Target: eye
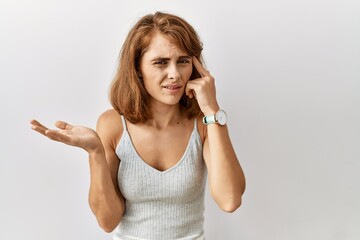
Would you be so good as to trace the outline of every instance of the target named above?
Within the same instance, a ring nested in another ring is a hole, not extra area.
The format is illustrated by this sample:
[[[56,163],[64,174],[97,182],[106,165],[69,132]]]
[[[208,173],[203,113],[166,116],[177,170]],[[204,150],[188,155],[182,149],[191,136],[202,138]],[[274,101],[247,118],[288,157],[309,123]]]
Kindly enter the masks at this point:
[[[155,65],[166,65],[167,63],[167,61],[163,60],[157,60],[159,61],[155,61],[154,64]]]
[[[182,59],[178,61],[178,63],[183,64],[191,63],[190,62],[190,60],[188,59]]]

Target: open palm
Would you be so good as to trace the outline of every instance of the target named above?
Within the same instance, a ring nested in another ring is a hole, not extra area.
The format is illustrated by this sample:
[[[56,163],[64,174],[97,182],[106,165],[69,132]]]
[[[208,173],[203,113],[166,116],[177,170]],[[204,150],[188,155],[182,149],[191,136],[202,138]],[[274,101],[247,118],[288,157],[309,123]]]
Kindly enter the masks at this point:
[[[36,120],[31,120],[30,124],[32,125],[32,129],[47,137],[52,140],[64,143],[68,145],[79,147],[89,152],[102,148],[102,144],[100,139],[96,132],[93,129],[81,126],[74,126],[62,121],[56,121],[55,126],[60,129],[58,130],[49,129],[40,123]]]

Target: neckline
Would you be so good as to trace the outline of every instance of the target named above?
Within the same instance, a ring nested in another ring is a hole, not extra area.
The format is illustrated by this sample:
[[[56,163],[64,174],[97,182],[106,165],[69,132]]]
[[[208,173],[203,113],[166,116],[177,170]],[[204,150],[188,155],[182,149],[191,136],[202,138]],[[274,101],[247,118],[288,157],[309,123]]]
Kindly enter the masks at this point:
[[[181,164],[184,160],[185,159],[190,147],[194,137],[192,136],[196,133],[196,129],[195,126],[193,130],[191,133],[186,147],[184,152],[181,157],[176,163],[176,164],[167,169],[162,171],[157,169],[151,165],[146,162],[139,154],[136,150],[130,135],[126,129],[124,133],[128,136],[131,147],[131,148],[135,154],[137,159],[138,160],[146,167],[158,173],[163,174],[164,174],[171,171]]]

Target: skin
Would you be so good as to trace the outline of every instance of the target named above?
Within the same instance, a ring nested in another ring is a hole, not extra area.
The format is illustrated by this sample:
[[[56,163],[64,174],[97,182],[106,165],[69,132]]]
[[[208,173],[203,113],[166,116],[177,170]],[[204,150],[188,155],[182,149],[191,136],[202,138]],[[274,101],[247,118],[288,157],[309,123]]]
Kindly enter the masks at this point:
[[[144,123],[134,125],[127,121],[127,126],[136,150],[140,156],[149,166],[161,171],[168,169],[175,165],[184,153],[193,128],[194,119],[188,119],[186,114],[180,106],[179,101],[184,93],[191,98],[195,97],[204,115],[210,115],[216,113],[219,109],[215,91],[215,80],[196,58],[189,56],[177,46],[159,33],[154,35],[150,45],[140,61],[140,70],[143,77],[144,85],[151,97],[151,107],[153,118]],[[99,225],[107,232],[111,232],[120,222],[125,209],[125,201],[117,185],[117,172],[120,161],[115,152],[116,147],[124,130],[119,114],[114,110],[110,109],[102,114],[98,120],[96,131],[82,126],[76,126],[60,121],[54,124],[60,130],[52,130],[35,120],[31,121],[32,129],[55,141],[82,148],[89,153],[89,160],[91,179],[89,195],[89,204],[98,221]],[[211,195],[221,209],[227,212],[234,212],[241,204],[241,197],[245,190],[245,177],[232,146],[227,127],[216,124],[204,125],[199,117],[198,122],[198,129],[203,142],[203,156],[207,168]],[[194,66],[202,77],[189,81]]]

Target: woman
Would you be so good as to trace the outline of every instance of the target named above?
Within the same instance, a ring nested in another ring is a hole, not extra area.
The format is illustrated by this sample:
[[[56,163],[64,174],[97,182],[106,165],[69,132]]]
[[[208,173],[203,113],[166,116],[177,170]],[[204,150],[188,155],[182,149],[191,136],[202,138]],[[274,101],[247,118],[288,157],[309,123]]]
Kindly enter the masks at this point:
[[[34,120],[30,121],[33,129],[53,140],[85,149],[89,154],[91,178],[89,198],[89,204],[100,226],[107,232],[115,230],[114,239],[204,239],[203,223],[204,203],[204,189],[207,175],[212,196],[220,208],[227,212],[234,212],[241,204],[241,198],[245,188],[245,178],[229,138],[225,112],[221,110],[216,99],[214,79],[201,63],[202,45],[194,29],[183,19],[170,14],[158,12],[144,16],[138,21],[129,33],[121,51],[118,71],[110,89],[110,99],[114,109],[106,111],[99,117],[96,131],[85,127],[71,125],[61,121],[55,123],[60,130],[51,130]]]

